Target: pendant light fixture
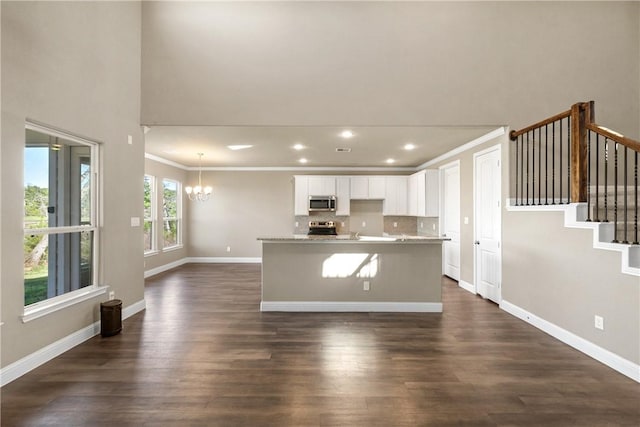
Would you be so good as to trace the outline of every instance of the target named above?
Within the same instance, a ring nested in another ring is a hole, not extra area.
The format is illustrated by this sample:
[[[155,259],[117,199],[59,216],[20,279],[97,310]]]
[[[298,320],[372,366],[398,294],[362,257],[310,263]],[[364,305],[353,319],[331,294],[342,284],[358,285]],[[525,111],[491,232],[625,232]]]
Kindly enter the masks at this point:
[[[212,186],[207,186],[203,187],[201,180],[202,166],[201,162],[203,153],[197,153],[199,157],[198,183],[195,187],[188,186],[184,188],[187,194],[189,199],[193,201],[205,201],[209,199],[211,195],[212,191]]]

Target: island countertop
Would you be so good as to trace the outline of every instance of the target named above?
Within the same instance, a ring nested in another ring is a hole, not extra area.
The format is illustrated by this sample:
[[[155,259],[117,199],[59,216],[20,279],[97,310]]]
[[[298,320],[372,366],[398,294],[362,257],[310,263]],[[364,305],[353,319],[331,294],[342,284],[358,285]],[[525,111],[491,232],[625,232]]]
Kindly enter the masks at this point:
[[[259,237],[256,239],[265,242],[282,242],[293,243],[297,242],[304,243],[308,242],[327,243],[388,243],[427,244],[439,244],[450,239],[446,237],[436,236],[395,235],[380,236],[358,235],[348,234],[329,236],[331,235],[315,235],[296,234],[288,236],[279,236]]]

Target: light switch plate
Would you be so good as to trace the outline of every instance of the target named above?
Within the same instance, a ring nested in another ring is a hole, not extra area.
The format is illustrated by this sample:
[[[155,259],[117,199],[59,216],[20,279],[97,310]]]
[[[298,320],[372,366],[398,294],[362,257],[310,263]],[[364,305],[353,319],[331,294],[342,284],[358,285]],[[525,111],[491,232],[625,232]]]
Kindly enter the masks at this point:
[[[139,227],[140,225],[140,218],[138,217],[131,217],[130,221],[131,227]]]

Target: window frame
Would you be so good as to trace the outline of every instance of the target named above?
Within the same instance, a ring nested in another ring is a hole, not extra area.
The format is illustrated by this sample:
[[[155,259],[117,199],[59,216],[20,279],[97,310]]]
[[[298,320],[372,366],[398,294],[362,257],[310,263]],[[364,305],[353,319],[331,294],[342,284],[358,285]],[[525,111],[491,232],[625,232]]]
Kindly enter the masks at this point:
[[[176,187],[176,217],[165,217],[163,209],[162,216],[162,223],[164,228],[164,221],[176,221],[176,243],[165,247],[164,240],[164,230],[161,236],[160,232],[157,238],[162,239],[162,246],[161,244],[162,251],[169,251],[182,248],[183,247],[182,238],[182,183],[175,179],[163,177],[161,182],[162,188],[162,202],[164,207],[164,183],[167,182],[175,183]]]
[[[157,190],[157,179],[155,175],[145,174],[143,179],[150,178],[150,186],[151,198],[150,202],[151,206],[151,214],[148,219],[146,215],[146,210],[143,214],[143,234],[146,221],[151,223],[151,233],[150,237],[151,245],[151,249],[144,249],[144,255],[146,256],[153,255],[158,253],[158,237],[157,228],[158,222],[157,207],[158,203]]]
[[[30,235],[44,235],[93,232],[92,245],[92,284],[78,289],[74,290],[27,305],[23,305],[23,310],[22,322],[27,322],[102,294],[106,293],[108,286],[102,286],[98,285],[101,272],[100,259],[100,218],[99,214],[101,194],[100,190],[101,186],[100,153],[100,142],[76,135],[45,125],[31,121],[25,121],[25,129],[64,139],[90,148],[90,162],[91,178],[90,186],[91,198],[90,203],[91,211],[89,224],[67,226],[32,228],[23,227],[23,236]],[[25,292],[23,273],[23,281],[22,288]],[[23,219],[26,214],[23,210]]]

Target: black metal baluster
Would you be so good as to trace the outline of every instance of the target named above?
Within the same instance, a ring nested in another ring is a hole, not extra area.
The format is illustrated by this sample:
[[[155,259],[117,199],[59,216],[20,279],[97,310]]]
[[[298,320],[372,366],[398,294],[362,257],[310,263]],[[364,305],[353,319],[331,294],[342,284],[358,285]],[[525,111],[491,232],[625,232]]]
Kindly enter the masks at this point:
[[[617,187],[618,181],[618,143],[614,141],[614,207],[613,211],[614,221],[614,236],[613,243],[619,243],[618,236],[618,217],[617,208],[618,200],[617,202],[618,196],[618,191]]]
[[[545,125],[545,205],[548,205],[548,192],[549,194],[548,187],[548,174],[549,176],[548,169],[548,125]]]
[[[530,139],[530,147],[531,151],[530,155],[531,163],[531,168],[530,172],[531,182],[530,197],[531,195],[530,205],[535,205],[535,185],[536,181],[535,170],[535,131],[532,129]]]
[[[526,135],[526,188],[526,204],[529,205],[529,152],[529,132],[527,132]]]
[[[594,221],[599,221],[599,135],[600,134],[596,133],[596,169],[595,192],[595,206],[594,210],[595,212],[594,217],[595,215]]]
[[[622,244],[628,244],[629,242],[627,238],[628,230],[628,222],[627,224],[628,216],[628,207],[627,198],[628,192],[627,188],[628,182],[628,177],[627,175],[628,171],[627,167],[628,159],[628,148],[624,145],[624,154],[623,181],[624,185],[623,192],[624,199],[623,204],[623,230],[624,230]]]
[[[567,189],[568,193],[567,198],[567,204],[571,203],[571,118],[567,122],[567,164],[568,168],[567,177]]]
[[[587,183],[587,216],[586,221],[591,223],[591,211],[590,213],[591,203],[590,199],[591,197],[591,193],[590,189],[591,183],[591,132],[587,131],[587,137],[588,135],[587,142]]]
[[[633,244],[637,245],[640,244],[638,237],[638,152],[634,150],[634,181],[635,193],[634,216],[634,239]]]
[[[523,205],[522,198],[523,200],[524,190],[524,137],[525,136],[521,135],[519,136],[521,145],[520,150],[520,155],[521,159],[520,160],[520,205]]]
[[[605,137],[604,146],[605,154],[604,159],[605,157],[604,170],[604,218],[603,222],[609,222],[608,219],[608,164],[609,158],[608,139],[609,138]]]
[[[541,153],[541,146],[542,148],[541,139],[541,128],[542,127],[538,128],[538,205],[542,205],[541,186],[542,177],[541,172],[541,163],[542,165],[541,158],[542,160]]]
[[[562,172],[563,168],[563,151],[564,145],[563,134],[563,130],[562,121],[565,119],[561,119],[559,123],[559,129],[560,133],[559,138],[560,142],[559,163],[559,204],[562,204],[563,192],[563,176]]]
[[[552,126],[552,204],[555,205],[555,141],[556,139],[555,134],[556,122],[554,122]]]
[[[520,137],[518,136],[515,141],[515,164],[516,168],[515,173],[515,202],[516,206],[519,206],[518,199],[518,193],[519,173],[518,175],[519,169],[519,145]]]

